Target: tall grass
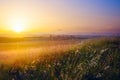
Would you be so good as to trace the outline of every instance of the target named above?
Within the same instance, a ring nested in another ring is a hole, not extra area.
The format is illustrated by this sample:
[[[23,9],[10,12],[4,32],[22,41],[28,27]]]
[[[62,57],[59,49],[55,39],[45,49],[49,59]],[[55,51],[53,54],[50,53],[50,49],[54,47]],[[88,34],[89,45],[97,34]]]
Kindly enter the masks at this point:
[[[116,38],[103,38],[101,39],[95,39],[84,41],[80,44],[73,48],[67,50],[58,54],[57,53],[57,52],[50,54],[49,53],[38,57],[39,58],[35,59],[29,63],[25,64],[20,64],[19,66],[17,61],[13,66],[10,65],[6,66],[1,64],[0,67],[0,80],[119,80],[120,78],[120,39]]]

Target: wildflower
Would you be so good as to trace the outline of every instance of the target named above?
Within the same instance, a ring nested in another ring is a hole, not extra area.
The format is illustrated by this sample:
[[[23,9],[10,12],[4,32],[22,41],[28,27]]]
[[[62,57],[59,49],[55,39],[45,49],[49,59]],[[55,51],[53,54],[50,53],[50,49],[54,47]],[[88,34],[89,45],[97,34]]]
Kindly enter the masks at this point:
[[[57,64],[59,67],[61,65],[58,61]]]
[[[35,64],[36,61],[34,59],[31,64]]]
[[[107,51],[109,49],[108,48],[101,50],[100,54],[101,53],[103,53]]]
[[[103,69],[106,70],[111,67],[109,66],[107,66]]]
[[[102,76],[101,72],[100,74],[99,72],[96,77],[97,78]]]
[[[32,65],[31,68],[35,70],[36,68],[37,67]]]
[[[48,68],[52,67],[50,66],[52,65],[48,64]]]
[[[79,53],[79,52],[78,48],[75,52],[75,55]]]
[[[28,66],[26,64],[24,67],[25,70],[28,70]]]

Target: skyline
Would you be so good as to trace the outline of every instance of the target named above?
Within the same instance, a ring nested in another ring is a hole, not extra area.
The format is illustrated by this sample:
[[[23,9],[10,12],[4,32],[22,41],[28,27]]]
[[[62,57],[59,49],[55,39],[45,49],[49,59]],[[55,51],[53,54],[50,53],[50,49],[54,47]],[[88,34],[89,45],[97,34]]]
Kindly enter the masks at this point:
[[[6,34],[10,33],[14,33],[13,29],[12,28],[17,25],[18,26],[23,28],[23,32],[20,33],[69,33],[74,34],[87,33],[120,33],[120,0],[29,0],[0,0],[0,34],[4,33]]]

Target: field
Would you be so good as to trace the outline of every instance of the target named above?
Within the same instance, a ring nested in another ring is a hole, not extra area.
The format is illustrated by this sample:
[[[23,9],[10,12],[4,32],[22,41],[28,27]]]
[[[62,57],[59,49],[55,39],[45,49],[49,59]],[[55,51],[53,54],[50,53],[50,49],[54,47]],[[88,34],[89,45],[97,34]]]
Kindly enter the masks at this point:
[[[119,80],[120,78],[120,38],[96,38],[92,39],[74,39],[46,40],[35,40],[25,41],[27,40],[4,42],[4,38],[0,43],[0,80]]]
[[[80,43],[82,41],[80,40],[44,40],[46,41],[41,40],[39,41],[32,41],[16,42],[0,43],[0,62],[4,63],[5,64],[9,64],[7,63],[11,64],[16,62],[16,60],[18,64],[18,60],[20,62],[25,62],[23,63],[27,62],[27,63],[36,58],[43,55],[48,54],[46,55],[51,55],[53,52],[53,54],[56,53],[54,54],[64,53],[64,51],[65,51],[72,47],[72,46],[76,46],[75,45]]]

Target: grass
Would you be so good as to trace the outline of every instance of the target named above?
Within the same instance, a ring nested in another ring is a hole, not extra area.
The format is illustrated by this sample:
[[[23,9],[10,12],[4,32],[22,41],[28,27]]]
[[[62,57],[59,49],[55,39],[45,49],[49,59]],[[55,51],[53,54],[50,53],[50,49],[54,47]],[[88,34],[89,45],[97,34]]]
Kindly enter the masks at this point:
[[[8,65],[0,64],[0,80],[119,80],[120,78],[120,39],[118,38],[99,38],[97,39],[92,39],[84,41],[77,45],[68,49],[62,52],[59,52],[59,50],[56,52],[49,53],[49,51],[44,55],[38,57],[30,62],[26,64],[23,64],[18,61],[19,62],[14,63],[14,65]]]

